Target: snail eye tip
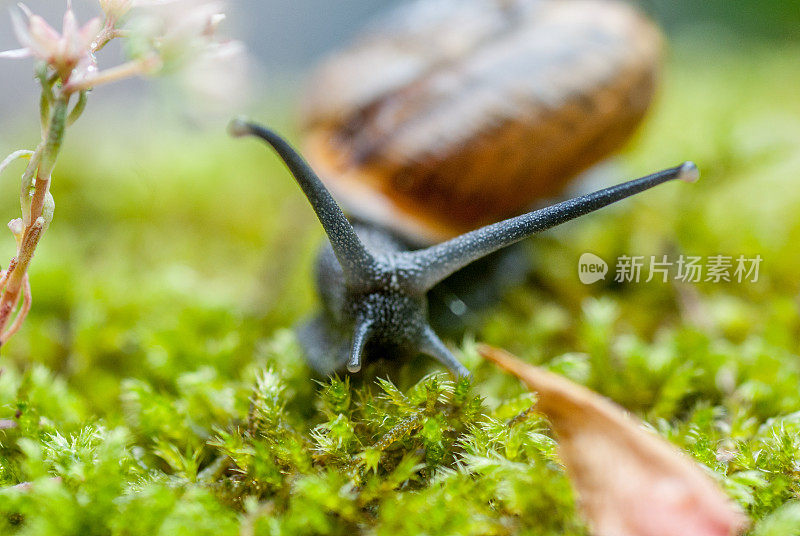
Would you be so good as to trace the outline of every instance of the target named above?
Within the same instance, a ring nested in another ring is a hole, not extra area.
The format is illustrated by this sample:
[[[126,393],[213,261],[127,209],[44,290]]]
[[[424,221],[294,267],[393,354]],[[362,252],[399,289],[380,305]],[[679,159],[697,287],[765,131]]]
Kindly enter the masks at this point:
[[[698,181],[700,177],[700,173],[698,168],[695,163],[691,161],[687,161],[680,166],[679,174],[679,178],[684,181],[689,183],[693,183]]]
[[[252,130],[249,123],[247,119],[243,117],[236,117],[229,122],[227,130],[229,134],[233,137],[241,137],[252,134]]]

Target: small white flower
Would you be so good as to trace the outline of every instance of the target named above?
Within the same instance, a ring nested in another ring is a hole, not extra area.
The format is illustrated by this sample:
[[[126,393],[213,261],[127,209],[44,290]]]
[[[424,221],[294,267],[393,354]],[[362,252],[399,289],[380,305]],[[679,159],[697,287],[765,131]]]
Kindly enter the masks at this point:
[[[103,11],[109,19],[116,20],[125,15],[131,8],[133,4],[133,0],[99,0],[101,7]]]
[[[131,19],[132,39],[142,44],[137,49],[157,54],[162,61],[163,73],[177,74],[177,81],[189,94],[202,102],[206,111],[211,107],[220,111],[225,110],[231,105],[240,103],[247,95],[247,73],[249,64],[243,44],[237,41],[222,41],[216,36],[219,25],[225,20],[224,14],[225,2],[218,0],[135,0],[134,5],[136,12]]]
[[[219,112],[227,112],[234,107],[240,105],[248,96],[248,78],[249,64],[244,45],[236,40],[222,43],[214,43],[210,44],[186,65],[180,74],[182,84],[189,94],[202,102],[206,111]]]
[[[17,12],[13,13],[13,25],[16,36],[23,48],[0,53],[0,57],[17,58],[32,56],[43,61],[58,73],[62,80],[67,80],[75,68],[81,65],[88,69],[93,63],[91,56],[91,46],[101,27],[100,18],[93,18],[80,28],[69,3],[63,19],[62,30],[60,34],[41,17],[30,12],[28,8],[20,3],[20,7],[27,18],[27,24]]]
[[[147,43],[158,52],[168,70],[180,67],[205,49],[208,44],[213,42],[217,27],[223,19],[224,2],[217,0],[136,0],[134,6],[139,11],[132,21],[133,38]]]

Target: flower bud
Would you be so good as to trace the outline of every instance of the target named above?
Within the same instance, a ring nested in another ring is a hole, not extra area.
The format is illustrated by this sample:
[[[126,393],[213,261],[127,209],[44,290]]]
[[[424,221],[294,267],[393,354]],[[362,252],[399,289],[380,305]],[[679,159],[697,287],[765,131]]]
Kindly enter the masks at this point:
[[[21,218],[17,218],[9,221],[8,226],[9,229],[16,238],[20,238],[24,230],[24,226],[23,222]]]
[[[126,14],[132,8],[132,0],[99,0],[101,8],[108,18],[112,20],[117,20]]]

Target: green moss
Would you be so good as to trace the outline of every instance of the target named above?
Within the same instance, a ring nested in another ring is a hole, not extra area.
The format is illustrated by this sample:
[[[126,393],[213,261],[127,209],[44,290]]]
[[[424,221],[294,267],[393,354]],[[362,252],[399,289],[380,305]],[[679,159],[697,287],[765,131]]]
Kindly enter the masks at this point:
[[[542,236],[528,245],[537,273],[486,314],[481,330],[460,341],[460,357],[475,369],[474,384],[454,383],[427,360],[413,360],[391,378],[362,381],[343,377],[314,382],[289,326],[313,308],[310,267],[321,234],[312,215],[276,161],[259,146],[214,135],[164,134],[149,142],[69,138],[54,183],[58,214],[33,264],[34,309],[24,328],[3,351],[0,379],[0,419],[11,419],[17,426],[0,431],[0,535],[281,534],[586,534],[545,422],[530,409],[534,399],[516,380],[478,360],[474,340],[496,344],[613,398],[706,466],[755,521],[753,535],[773,536],[800,532],[800,379],[798,294],[800,175],[800,109],[795,48],[731,57],[717,54],[715,61],[682,54],[669,70],[663,94],[649,122],[604,182],[663,167],[690,157],[705,175],[698,185],[670,185]],[[599,283],[587,287],[576,281],[577,258],[589,250],[608,260],[620,255],[761,255],[764,259],[759,283]],[[12,185],[0,186],[1,199],[15,199]],[[3,217],[11,218],[17,207],[3,206]]]

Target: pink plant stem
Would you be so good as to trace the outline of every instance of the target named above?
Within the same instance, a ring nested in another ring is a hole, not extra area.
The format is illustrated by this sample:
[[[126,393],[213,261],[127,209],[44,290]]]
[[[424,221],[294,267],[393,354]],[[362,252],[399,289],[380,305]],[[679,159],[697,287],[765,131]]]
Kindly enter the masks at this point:
[[[14,321],[7,331],[0,336],[0,345],[4,344],[11,337],[18,332],[22,325],[30,310],[32,302],[32,293],[28,274],[26,273],[23,278],[23,293],[22,297],[23,301],[22,305]]]
[[[37,178],[33,197],[31,205],[31,220],[35,222],[36,219],[42,215],[42,212],[46,195],[49,190],[51,180],[49,176],[45,177],[41,177]],[[26,234],[31,228],[26,229]]]
[[[16,267],[17,263],[17,259],[15,256],[10,262],[8,269],[2,273],[2,277],[0,277],[0,293],[4,289],[8,280],[10,276],[13,272]]]
[[[25,171],[22,178],[20,195],[21,207],[23,223],[26,227],[30,225],[31,221],[30,212],[30,202],[29,191],[33,183],[35,177],[38,171],[41,160],[42,154],[45,148],[45,141],[43,140],[37,147],[30,159],[28,167]]]
[[[98,52],[104,48],[107,43],[116,38],[127,36],[127,32],[116,28],[114,28],[113,21],[108,21],[112,23],[106,25],[92,44],[92,53]]]
[[[44,226],[44,219],[39,217],[26,231],[21,244],[16,266],[8,278],[7,284],[0,303],[0,332],[4,329],[9,320],[14,309],[19,301],[24,285],[27,280],[27,269],[39,240]],[[11,335],[4,333],[0,338],[0,345],[4,344]]]
[[[51,178],[49,174],[46,176],[41,176],[37,177],[35,188],[31,204],[31,221],[34,221],[42,215],[46,195],[49,191],[49,187],[51,182]]]
[[[49,189],[51,174],[63,139],[70,96],[61,94],[55,103],[43,144],[37,151],[40,156],[37,162],[31,161],[37,165],[34,192],[29,211],[24,209],[27,192],[23,187],[23,220],[26,226],[19,244],[15,268],[8,270],[5,288],[0,301],[0,345],[4,344],[13,333],[5,330],[12,313],[20,300],[27,277],[27,270],[47,222],[42,216],[45,199]],[[21,311],[20,325],[27,311]]]
[[[150,72],[158,68],[160,61],[156,56],[151,56],[146,58],[131,61],[102,71],[93,76],[74,82],[69,82],[64,88],[65,94],[71,94],[79,91],[83,91],[99,85],[113,82]]]

